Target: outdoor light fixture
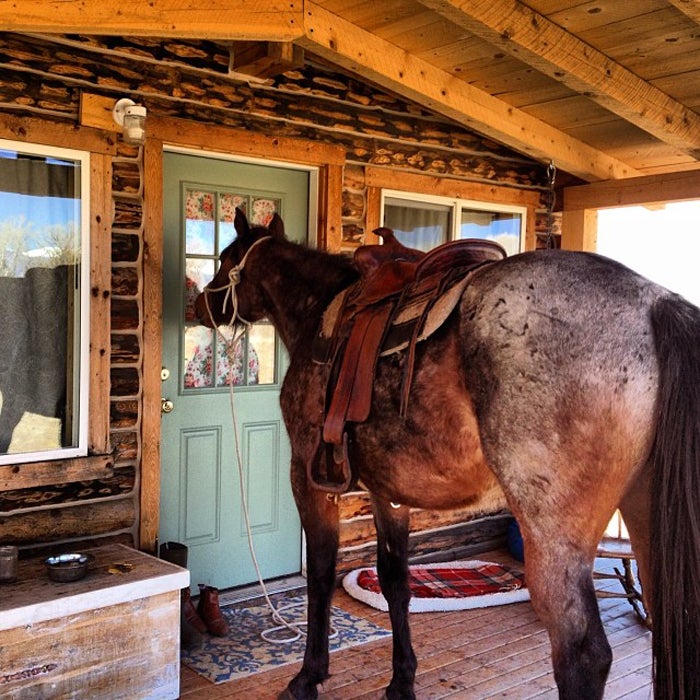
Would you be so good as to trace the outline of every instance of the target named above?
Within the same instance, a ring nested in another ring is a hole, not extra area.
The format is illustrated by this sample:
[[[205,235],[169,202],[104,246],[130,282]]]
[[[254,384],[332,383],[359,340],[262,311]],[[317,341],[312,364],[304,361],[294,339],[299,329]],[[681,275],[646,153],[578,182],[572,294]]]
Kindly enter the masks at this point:
[[[123,127],[123,134],[124,142],[133,145],[142,145],[145,141],[145,124],[147,111],[145,106],[137,105],[134,101],[128,98],[122,98],[117,101],[114,106],[112,111],[114,122]]]

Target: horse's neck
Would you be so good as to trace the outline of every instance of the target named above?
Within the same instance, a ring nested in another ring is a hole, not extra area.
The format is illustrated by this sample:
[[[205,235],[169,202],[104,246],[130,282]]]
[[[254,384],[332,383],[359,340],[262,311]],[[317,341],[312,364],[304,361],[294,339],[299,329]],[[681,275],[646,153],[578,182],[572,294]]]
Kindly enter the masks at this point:
[[[290,355],[301,345],[310,343],[319,325],[323,313],[332,299],[344,288],[353,282],[357,275],[348,262],[339,256],[325,254],[298,246],[284,250],[272,263],[268,257],[266,275],[263,284],[266,293],[268,315],[278,331]]]

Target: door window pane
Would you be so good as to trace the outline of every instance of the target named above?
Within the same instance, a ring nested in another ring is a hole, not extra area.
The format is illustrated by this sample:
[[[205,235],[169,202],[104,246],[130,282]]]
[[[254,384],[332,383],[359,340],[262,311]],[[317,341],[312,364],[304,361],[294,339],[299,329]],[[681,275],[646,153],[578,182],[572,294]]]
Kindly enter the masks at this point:
[[[235,209],[240,208],[246,213],[252,211],[251,223],[265,225],[280,208],[280,200],[272,198],[186,185],[183,189],[185,245],[185,295],[183,333],[183,388],[187,390],[224,388],[231,383],[236,386],[245,386],[276,383],[277,337],[273,327],[267,322],[255,323],[249,332],[232,345],[232,328],[220,327],[218,333],[199,324],[194,309],[194,300],[214,275],[220,254],[236,237],[234,226]]]
[[[188,253],[197,253],[205,255],[214,255],[215,249],[215,193],[192,189],[188,189],[186,195],[185,210],[185,245]]]
[[[0,322],[3,331],[0,335],[0,464],[18,461],[8,455],[22,454],[22,462],[86,454],[88,310],[82,291],[88,286],[82,276],[89,273],[87,240],[83,240],[88,167],[88,155],[56,149],[29,147],[0,141]],[[81,402],[81,378],[85,380],[85,399]]]

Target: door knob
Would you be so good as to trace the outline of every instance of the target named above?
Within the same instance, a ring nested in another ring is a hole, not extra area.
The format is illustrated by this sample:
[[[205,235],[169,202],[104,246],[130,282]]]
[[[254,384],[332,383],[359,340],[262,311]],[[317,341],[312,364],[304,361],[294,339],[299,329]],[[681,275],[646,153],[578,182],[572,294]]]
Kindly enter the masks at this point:
[[[174,402],[169,399],[161,398],[161,413],[171,413],[174,409]]]

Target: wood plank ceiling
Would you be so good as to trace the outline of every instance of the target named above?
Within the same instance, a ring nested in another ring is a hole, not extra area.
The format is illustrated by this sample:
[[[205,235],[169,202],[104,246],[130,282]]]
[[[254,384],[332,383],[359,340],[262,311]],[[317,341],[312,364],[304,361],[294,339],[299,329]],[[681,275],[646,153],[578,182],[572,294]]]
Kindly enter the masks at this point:
[[[232,41],[293,42],[296,57],[301,46],[306,60],[320,59],[411,100],[514,149],[545,162],[553,160],[559,169],[589,182],[700,169],[700,3],[696,0],[372,0],[259,0],[253,9],[245,0],[212,0],[207,10],[184,10],[181,0],[158,0],[115,9],[112,1],[88,3],[71,0],[25,0],[21,3],[0,3],[0,30],[188,37]]]

